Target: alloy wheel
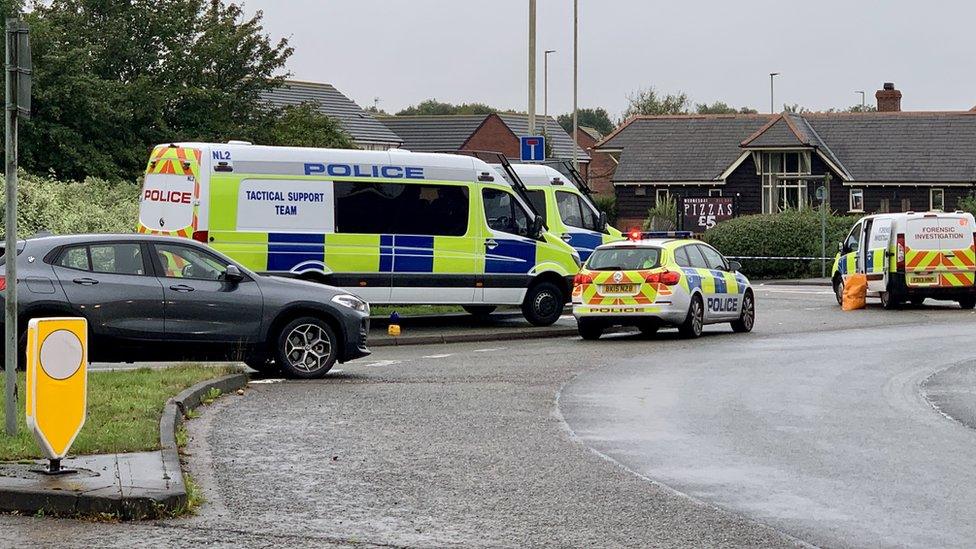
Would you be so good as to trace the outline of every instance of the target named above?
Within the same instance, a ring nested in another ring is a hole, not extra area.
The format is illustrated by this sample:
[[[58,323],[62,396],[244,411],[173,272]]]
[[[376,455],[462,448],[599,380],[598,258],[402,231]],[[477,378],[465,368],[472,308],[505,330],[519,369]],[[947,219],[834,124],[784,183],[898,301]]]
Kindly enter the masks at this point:
[[[332,352],[332,343],[329,337],[320,326],[313,324],[301,324],[293,329],[288,335],[285,341],[285,355],[295,368],[309,372],[313,372],[327,366]]]

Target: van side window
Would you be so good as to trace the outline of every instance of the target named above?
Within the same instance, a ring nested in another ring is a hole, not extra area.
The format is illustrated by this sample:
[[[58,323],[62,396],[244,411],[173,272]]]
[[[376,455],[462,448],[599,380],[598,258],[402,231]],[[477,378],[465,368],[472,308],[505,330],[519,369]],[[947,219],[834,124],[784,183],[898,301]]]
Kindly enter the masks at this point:
[[[488,225],[491,229],[522,236],[528,236],[531,221],[528,214],[511,193],[499,189],[485,188],[483,192],[484,208]]]
[[[463,186],[416,184],[397,184],[366,182],[334,182],[336,233],[377,234],[402,234],[436,236],[462,236],[467,233],[469,205],[468,188]]]
[[[574,193],[563,191],[558,191],[555,193],[557,206],[563,223],[569,226],[591,230],[598,230],[599,218],[596,213],[592,210],[582,197]]]
[[[546,202],[545,191],[539,190],[530,190],[525,194],[527,194],[529,201],[538,214],[542,217],[545,222],[548,222],[546,207]]]

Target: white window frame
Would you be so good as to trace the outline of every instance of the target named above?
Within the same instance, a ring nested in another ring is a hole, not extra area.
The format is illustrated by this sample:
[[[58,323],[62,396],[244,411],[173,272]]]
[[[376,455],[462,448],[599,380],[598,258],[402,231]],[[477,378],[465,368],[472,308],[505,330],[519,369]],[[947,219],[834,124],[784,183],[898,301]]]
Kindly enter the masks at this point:
[[[762,213],[778,213],[784,209],[786,201],[786,191],[796,191],[798,196],[797,207],[802,210],[809,206],[807,203],[808,199],[807,180],[793,180],[776,183],[776,176],[781,175],[786,176],[811,175],[811,158],[810,151],[800,150],[786,150],[784,151],[770,151],[761,153],[759,170],[761,179]],[[796,171],[786,171],[786,155],[798,155]],[[769,203],[774,184],[777,189],[778,203],[775,208]],[[771,159],[774,155],[779,157],[779,169],[773,171]]]
[[[863,188],[851,188],[849,192],[849,211],[863,213],[864,209],[865,200]],[[860,196],[860,208],[855,208],[855,196]]]
[[[670,189],[666,187],[662,188],[655,188],[655,206],[660,204],[670,199],[671,195]]]
[[[723,195],[723,190],[721,189],[709,189],[708,194],[709,197],[715,196],[716,197],[722,197]]]
[[[930,188],[930,201],[929,210],[932,211],[938,210],[945,211],[945,192],[943,188]],[[941,195],[941,206],[938,208],[935,207],[935,202],[934,197],[937,192]]]

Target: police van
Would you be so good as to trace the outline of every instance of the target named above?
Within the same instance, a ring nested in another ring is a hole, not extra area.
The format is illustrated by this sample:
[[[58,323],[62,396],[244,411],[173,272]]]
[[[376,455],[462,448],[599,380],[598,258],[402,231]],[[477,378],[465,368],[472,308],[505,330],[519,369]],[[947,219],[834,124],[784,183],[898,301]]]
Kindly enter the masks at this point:
[[[838,303],[842,303],[845,282],[852,273],[866,274],[869,295],[879,296],[885,309],[895,308],[906,302],[919,306],[928,298],[957,301],[963,309],[976,308],[976,248],[973,243],[976,225],[972,214],[959,211],[951,213],[934,211],[870,215],[858,220],[840,245],[832,271],[832,281]]]
[[[257,272],[302,278],[344,288],[375,304],[458,304],[474,314],[488,314],[498,305],[521,305],[525,317],[536,326],[555,323],[570,295],[572,279],[581,263],[578,253],[558,236],[546,230],[544,220],[493,167],[476,158],[447,154],[275,147],[233,142],[226,144],[194,143],[159,145],[152,151],[141,196],[139,232],[181,236],[205,242]]]
[[[623,239],[622,232],[608,225],[605,212],[600,211],[581,188],[582,181],[572,176],[576,173],[567,166],[570,175],[564,174],[550,166],[542,164],[515,164],[511,167],[525,186],[528,199],[534,208],[543,218],[549,230],[573,247],[584,262],[598,245]]]

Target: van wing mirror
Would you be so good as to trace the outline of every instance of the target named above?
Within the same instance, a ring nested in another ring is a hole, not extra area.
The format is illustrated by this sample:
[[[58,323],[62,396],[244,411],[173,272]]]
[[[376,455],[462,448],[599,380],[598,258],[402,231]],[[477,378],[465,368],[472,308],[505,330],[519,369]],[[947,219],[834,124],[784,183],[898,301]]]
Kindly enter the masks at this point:
[[[544,222],[543,218],[538,214],[533,220],[532,227],[531,236],[536,239],[540,238],[543,232],[544,226]]]

